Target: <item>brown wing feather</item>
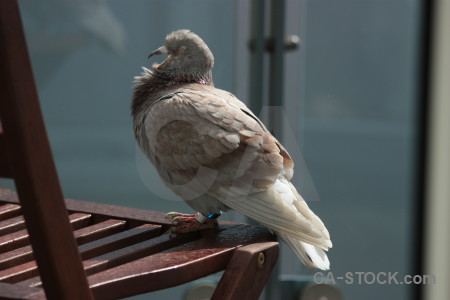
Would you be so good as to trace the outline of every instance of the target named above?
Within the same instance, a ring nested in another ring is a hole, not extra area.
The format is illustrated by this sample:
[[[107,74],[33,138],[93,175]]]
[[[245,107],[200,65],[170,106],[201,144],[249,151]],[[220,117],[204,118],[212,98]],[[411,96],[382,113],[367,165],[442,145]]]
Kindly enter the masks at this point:
[[[155,145],[155,155],[159,162],[159,169],[164,168],[163,176],[166,180],[169,172],[172,183],[181,184],[191,180],[200,166],[211,168],[217,171],[217,177],[213,188],[235,185],[249,191],[253,191],[265,189],[273,183],[281,172],[288,174],[292,177],[293,164],[289,154],[242,102],[238,100],[230,93],[202,85],[192,85],[179,90],[174,91],[171,97],[165,97],[164,101],[157,102],[150,108],[145,126],[148,136],[148,140]]]

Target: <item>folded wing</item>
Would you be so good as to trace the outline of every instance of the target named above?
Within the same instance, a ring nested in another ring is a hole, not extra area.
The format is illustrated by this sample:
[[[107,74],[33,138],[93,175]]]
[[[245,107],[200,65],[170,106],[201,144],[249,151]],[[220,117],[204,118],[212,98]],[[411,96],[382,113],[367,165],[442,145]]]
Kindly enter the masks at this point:
[[[213,199],[254,219],[279,234],[299,256],[310,246],[325,250],[331,247],[328,231],[320,220],[309,208],[290,182],[293,175],[293,161],[285,149],[246,106],[230,93],[206,85],[192,84],[181,88],[175,89],[148,108],[143,128],[148,144],[141,146],[157,168],[159,173],[171,189],[189,203],[198,199]],[[203,210],[209,205],[194,204],[190,206]],[[303,256],[302,261],[313,261],[312,255]],[[298,243],[306,242],[306,246]]]

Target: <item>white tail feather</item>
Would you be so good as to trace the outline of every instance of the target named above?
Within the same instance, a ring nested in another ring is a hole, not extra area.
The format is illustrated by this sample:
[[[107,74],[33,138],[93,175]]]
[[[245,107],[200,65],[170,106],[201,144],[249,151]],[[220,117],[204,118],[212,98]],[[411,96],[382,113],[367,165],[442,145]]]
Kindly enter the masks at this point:
[[[309,208],[290,182],[283,176],[279,176],[273,185],[265,191],[249,195],[245,200],[225,196],[220,200],[229,207],[242,213],[259,222],[277,234],[281,239],[285,241],[294,252],[307,267],[328,270],[331,266],[325,251],[332,247],[329,234],[323,223]]]
[[[326,254],[324,250],[316,246],[312,245],[306,243],[290,237],[282,233],[276,233],[285,242],[307,267],[313,268],[317,268],[323,270],[329,270],[330,266],[330,263]]]
[[[312,245],[302,242],[296,241],[298,242],[300,246],[302,246],[307,255],[310,259],[316,268],[323,270],[329,270],[330,266],[330,263],[325,251],[320,248],[316,246]]]

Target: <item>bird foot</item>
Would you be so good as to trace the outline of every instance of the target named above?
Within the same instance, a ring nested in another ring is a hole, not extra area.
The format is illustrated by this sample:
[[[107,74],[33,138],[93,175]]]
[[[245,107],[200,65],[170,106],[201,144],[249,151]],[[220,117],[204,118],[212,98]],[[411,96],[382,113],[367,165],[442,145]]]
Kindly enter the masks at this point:
[[[211,229],[217,227],[218,223],[216,219],[207,219],[201,223],[197,220],[198,214],[185,214],[174,212],[170,212],[166,214],[166,219],[171,219],[173,225],[170,230],[170,233],[184,233],[196,231],[204,229]]]

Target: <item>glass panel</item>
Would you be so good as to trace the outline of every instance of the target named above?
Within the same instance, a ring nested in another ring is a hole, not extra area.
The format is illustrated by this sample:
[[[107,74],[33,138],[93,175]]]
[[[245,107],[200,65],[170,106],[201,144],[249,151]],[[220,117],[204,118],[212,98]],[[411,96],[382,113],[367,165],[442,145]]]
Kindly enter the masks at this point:
[[[420,1],[321,1],[303,1],[300,14],[304,16],[301,29],[302,47],[301,51],[303,72],[301,81],[303,104],[299,113],[302,117],[299,134],[305,159],[321,200],[310,204],[328,227],[334,244],[329,253],[333,276],[345,276],[347,272],[353,272],[354,284],[348,284],[343,280],[335,280],[347,299],[410,299],[410,286],[378,283],[357,283],[357,272],[399,272],[399,277],[412,273],[413,219],[415,214],[414,201],[416,161],[414,148],[417,135],[418,78],[420,27]]]

